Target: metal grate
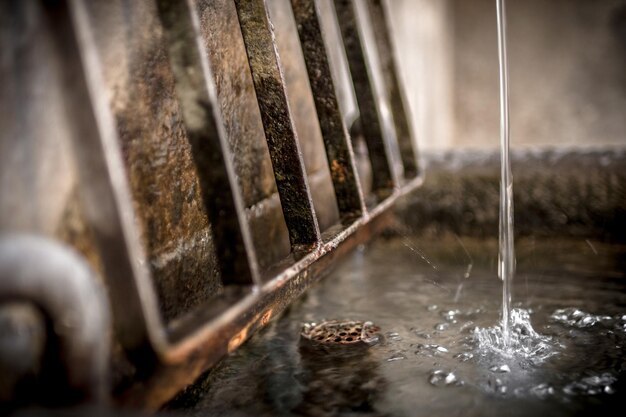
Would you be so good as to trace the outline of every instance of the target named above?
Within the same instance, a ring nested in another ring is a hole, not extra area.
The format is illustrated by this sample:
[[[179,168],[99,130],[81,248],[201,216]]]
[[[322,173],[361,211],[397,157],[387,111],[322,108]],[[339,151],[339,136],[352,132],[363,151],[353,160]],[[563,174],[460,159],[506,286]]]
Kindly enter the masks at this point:
[[[52,50],[61,75],[62,101],[69,122],[66,134],[75,152],[80,199],[113,311],[116,343],[122,346],[135,371],[118,381],[117,396],[122,403],[153,409],[161,405],[223,356],[237,347],[297,297],[339,257],[386,225],[393,201],[420,183],[414,143],[406,113],[382,0],[341,0],[331,1],[295,0],[276,6],[290,13],[297,30],[297,39],[309,84],[315,111],[309,115],[318,122],[335,199],[315,206],[316,178],[307,171],[290,99],[290,92],[271,19],[270,6],[265,0],[203,1],[181,0],[157,0],[154,10],[173,83],[173,91],[190,151],[193,174],[197,179],[200,210],[208,220],[216,267],[214,272],[195,268],[194,275],[218,281],[209,298],[170,314],[164,312],[162,294],[172,298],[178,295],[156,290],[158,268],[141,228],[137,224],[137,210],[150,205],[137,202],[139,186],[128,180],[129,164],[136,162],[123,145],[122,117],[111,106],[94,19],[101,11],[83,0],[8,2],[10,11],[22,13],[38,9],[52,36]],[[238,153],[233,141],[229,122],[236,110],[226,109],[221,74],[228,71],[228,54],[238,43],[243,43],[279,201],[268,191],[252,205],[243,190],[241,167],[251,155]],[[338,46],[345,54],[359,115],[348,133],[346,109],[341,106],[329,48]],[[278,246],[281,227],[285,227],[290,249],[287,257],[269,256],[263,240],[267,233],[267,246]],[[236,18],[240,29],[229,38],[205,20]],[[336,204],[338,216],[335,226],[320,228],[320,210]],[[329,45],[328,12],[339,24],[340,39]],[[352,149],[362,135],[369,160],[359,162]],[[371,191],[364,185],[363,171],[371,174]],[[217,45],[224,40],[223,50],[207,50],[207,44]],[[214,54],[225,52],[219,63]],[[161,193],[175,192],[160,188]]]

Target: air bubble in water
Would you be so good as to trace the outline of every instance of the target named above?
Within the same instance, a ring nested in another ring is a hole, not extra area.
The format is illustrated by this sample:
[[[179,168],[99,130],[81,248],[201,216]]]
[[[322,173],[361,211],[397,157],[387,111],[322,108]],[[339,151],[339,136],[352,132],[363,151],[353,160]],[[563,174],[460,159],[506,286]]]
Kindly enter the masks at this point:
[[[568,395],[573,396],[581,395],[590,396],[601,394],[603,393],[608,394],[614,393],[614,389],[611,385],[616,382],[616,378],[609,373],[602,373],[604,374],[585,377],[578,381],[573,382],[567,385],[563,388],[563,392]]]
[[[494,391],[495,392],[499,394],[504,395],[507,393],[507,386],[503,383],[501,379],[497,378],[494,380],[489,380],[488,384],[491,386]]]
[[[414,330],[415,335],[418,337],[425,339],[430,339],[432,336],[428,333],[424,331],[420,330]]]
[[[465,362],[473,358],[473,354],[469,352],[462,352],[464,353],[460,353],[454,356],[454,358],[458,359],[463,362]]]
[[[429,378],[429,383],[433,385],[438,387],[447,386],[452,386],[450,385],[458,386],[463,385],[463,382],[458,380],[456,376],[453,372],[447,372],[443,370],[434,370],[431,374]]]
[[[396,332],[389,332],[385,334],[389,340],[396,341],[401,341],[402,339],[402,337]]]
[[[544,399],[554,394],[554,392],[555,392],[553,387],[546,383],[541,383],[531,388],[529,391],[531,394],[541,399]]]
[[[387,362],[392,362],[406,359],[406,357],[403,353],[399,352],[397,352],[387,359]]]
[[[450,311],[445,311],[441,313],[441,316],[448,322],[455,323],[457,322],[456,317],[460,314],[462,313],[458,310],[448,310]]]
[[[444,331],[448,329],[449,327],[449,323],[439,323],[433,328],[438,331]]]
[[[442,353],[447,353],[448,349],[442,346],[435,344],[418,344],[416,346],[418,350],[415,353],[419,355],[432,356],[436,356]]]
[[[577,328],[586,328],[591,327],[599,323],[612,321],[612,317],[590,314],[576,308],[565,308],[554,311],[550,317],[552,321],[565,325]]]
[[[490,371],[498,373],[506,373],[510,372],[510,368],[508,365],[504,364],[502,365],[496,365],[490,368]]]

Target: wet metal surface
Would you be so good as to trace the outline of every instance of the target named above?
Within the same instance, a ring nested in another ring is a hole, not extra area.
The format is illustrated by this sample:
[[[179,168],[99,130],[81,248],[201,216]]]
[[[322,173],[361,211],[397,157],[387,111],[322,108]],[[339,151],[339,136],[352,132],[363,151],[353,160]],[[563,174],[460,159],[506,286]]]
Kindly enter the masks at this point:
[[[289,232],[292,245],[315,245],[320,239],[320,232],[311,197],[297,135],[288,104],[282,71],[274,42],[274,36],[265,2],[261,0],[243,1],[237,0],[236,5],[242,32],[254,83],[266,137],[270,150],[278,192],[281,197],[281,204]]]
[[[367,58],[361,34],[359,32],[359,24],[353,0],[336,0],[334,4],[343,40],[356,95],[360,116],[358,120],[360,130],[366,141],[372,169],[374,191],[382,196],[389,192],[394,186],[394,171],[392,159],[385,141],[381,118],[373,83],[368,66]]]
[[[94,51],[98,53],[106,90],[112,92],[108,96],[110,108],[115,116],[112,128],[118,135],[117,146],[121,151],[123,166],[117,169],[129,186],[135,227],[145,254],[146,281],[157,290],[156,304],[165,321],[175,319],[211,299],[221,288],[219,269],[203,198],[190,143],[177,97],[174,76],[168,57],[168,49],[155,2],[86,2],[88,21],[95,44]]]
[[[253,247],[251,234],[245,214],[243,203],[230,157],[230,151],[217,101],[213,77],[207,55],[200,40],[199,19],[195,8],[188,3],[168,0],[159,0],[157,4],[169,47],[169,57],[176,81],[177,96],[182,110],[186,133],[189,139],[201,190],[202,200],[206,209],[207,216],[212,225],[213,241],[217,251],[222,282],[225,285],[232,283],[254,285],[260,284],[259,269]]]
[[[297,25],[311,88],[315,92],[314,96],[316,110],[323,136],[331,174],[340,212],[343,217],[348,217],[362,214],[365,209],[361,187],[357,177],[352,146],[339,106],[329,64],[327,51],[322,34],[321,19],[314,0],[292,0],[293,11]]]

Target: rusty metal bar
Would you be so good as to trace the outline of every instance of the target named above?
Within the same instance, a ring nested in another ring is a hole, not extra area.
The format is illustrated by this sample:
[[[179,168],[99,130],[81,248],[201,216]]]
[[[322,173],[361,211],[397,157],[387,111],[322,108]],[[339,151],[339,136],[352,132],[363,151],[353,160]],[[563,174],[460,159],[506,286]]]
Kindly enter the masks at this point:
[[[362,192],[355,166],[352,145],[339,106],[329,64],[327,51],[322,34],[320,19],[315,0],[291,0],[292,7],[298,30],[300,41],[314,100],[326,151],[330,172],[341,217],[345,219],[360,215],[366,211]]]
[[[379,110],[372,77],[367,63],[365,46],[360,34],[355,6],[352,0],[335,0],[334,4],[341,32],[356,96],[360,114],[359,122],[361,131],[367,144],[372,170],[373,189],[379,197],[386,197],[394,187],[393,160],[385,143],[385,138],[382,126],[381,115]]]
[[[230,155],[230,151],[217,99],[213,76],[208,58],[199,35],[199,20],[195,8],[189,1],[165,0],[156,0],[169,49],[169,59],[175,78],[176,90],[199,179],[203,201],[212,230],[220,266],[222,282],[226,284],[260,284],[259,270],[250,231]]]
[[[277,186],[285,219],[289,232],[292,247],[310,247],[320,242],[320,232],[312,201],[298,140],[288,104],[284,81],[267,7],[264,0],[235,0],[238,16],[252,75],[273,167]]]
[[[91,26],[83,0],[60,0],[53,2],[42,1],[46,16],[54,30],[53,42],[61,65],[64,107],[69,121],[68,125],[70,140],[76,153],[80,192],[87,219],[96,241],[106,277],[113,310],[115,327],[121,344],[128,350],[134,352],[146,362],[150,361],[152,345],[162,346],[166,341],[149,272],[146,268],[147,264],[134,222],[134,213],[118,140],[116,125],[110,110],[96,47],[91,30]]]
[[[395,53],[390,35],[387,13],[382,0],[367,0],[370,20],[373,31],[385,85],[389,94],[389,100],[402,162],[404,169],[404,178],[411,179],[417,177],[419,173],[412,130],[407,115],[404,90],[400,88],[400,84]]]

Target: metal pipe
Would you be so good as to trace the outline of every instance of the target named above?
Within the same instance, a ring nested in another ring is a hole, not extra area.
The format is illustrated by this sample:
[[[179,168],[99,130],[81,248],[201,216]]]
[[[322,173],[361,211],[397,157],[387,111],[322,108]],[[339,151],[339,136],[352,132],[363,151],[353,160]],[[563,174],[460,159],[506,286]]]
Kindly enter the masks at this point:
[[[91,268],[76,252],[59,243],[43,237],[26,235],[7,235],[0,238],[0,302],[27,301],[38,307],[50,320],[55,337],[58,342],[58,348],[70,395],[82,394],[84,400],[97,402],[103,400],[108,392],[108,375],[111,330],[109,309],[103,288],[99,285]]]

